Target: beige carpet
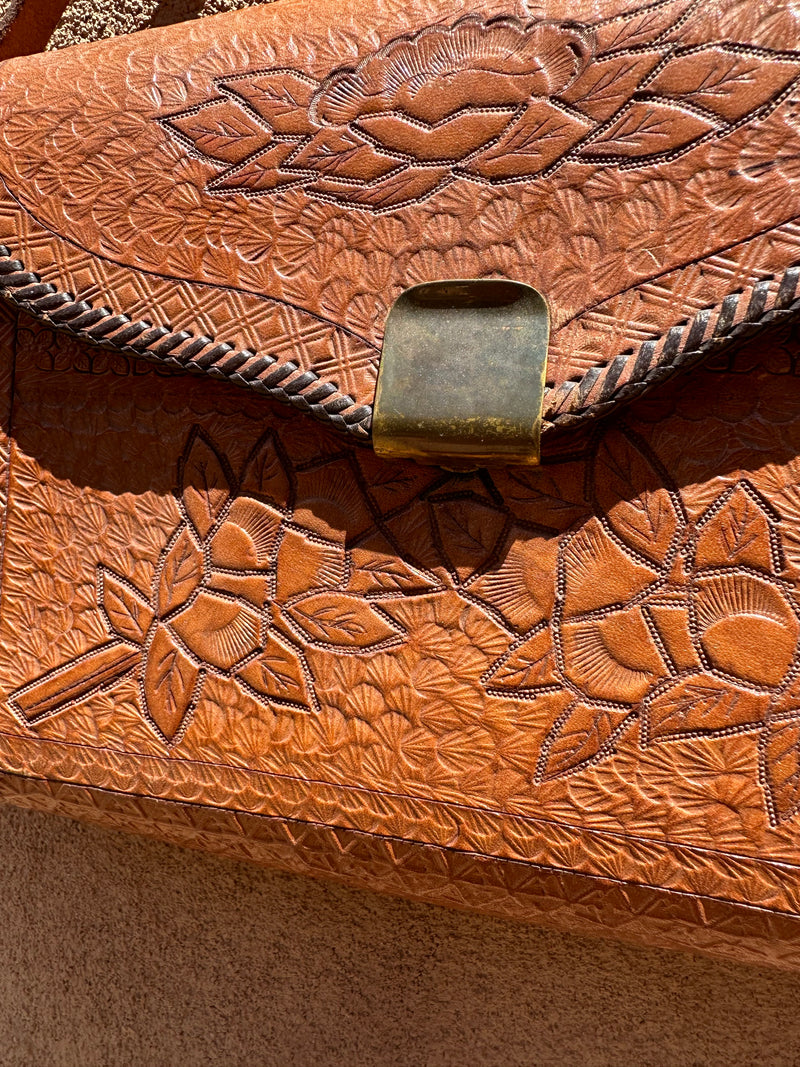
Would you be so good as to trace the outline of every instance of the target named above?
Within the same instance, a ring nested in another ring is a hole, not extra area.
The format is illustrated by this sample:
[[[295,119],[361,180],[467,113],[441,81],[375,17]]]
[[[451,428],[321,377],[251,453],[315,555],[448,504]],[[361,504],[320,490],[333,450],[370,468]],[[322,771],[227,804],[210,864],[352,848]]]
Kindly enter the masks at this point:
[[[471,1067],[570,1067],[670,1065],[790,1065],[800,1063],[800,976],[723,964],[676,953],[634,949],[603,941],[591,941],[378,896],[251,867],[32,813],[0,808],[0,1063],[5,1067]]]
[[[142,840],[16,810],[0,808],[0,1067],[492,1067],[665,1067],[730,1067],[800,1065],[800,976],[740,967],[687,956],[579,939],[271,873]],[[55,36],[54,47],[244,4],[229,0],[124,0],[75,0]]]

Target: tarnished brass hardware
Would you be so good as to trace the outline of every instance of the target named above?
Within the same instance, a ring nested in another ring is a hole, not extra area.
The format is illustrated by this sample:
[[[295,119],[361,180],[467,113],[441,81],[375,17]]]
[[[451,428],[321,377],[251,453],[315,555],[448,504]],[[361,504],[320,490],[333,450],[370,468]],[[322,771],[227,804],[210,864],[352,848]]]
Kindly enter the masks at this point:
[[[386,458],[408,458],[453,469],[538,463],[540,434],[550,320],[545,300],[538,291],[525,283],[496,279],[427,282],[407,289],[396,300],[387,318],[373,414],[372,435],[375,451]]]

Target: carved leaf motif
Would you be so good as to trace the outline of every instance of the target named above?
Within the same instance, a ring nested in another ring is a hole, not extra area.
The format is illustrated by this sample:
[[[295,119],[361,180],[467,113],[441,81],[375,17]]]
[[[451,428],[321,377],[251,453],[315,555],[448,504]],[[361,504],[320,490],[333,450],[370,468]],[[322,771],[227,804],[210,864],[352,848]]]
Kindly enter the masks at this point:
[[[660,0],[651,3],[600,24],[597,31],[597,41],[598,51],[614,51],[649,44],[668,32],[689,9],[694,6],[695,0],[668,0],[667,4]]]
[[[158,583],[158,610],[161,617],[186,602],[200,581],[203,571],[203,555],[195,543],[188,529],[184,527],[179,535],[167,552],[163,561]]]
[[[646,740],[665,740],[690,734],[704,735],[717,733],[736,727],[752,726],[764,720],[770,699],[766,694],[753,692],[711,675],[698,672],[679,679],[656,691],[643,705],[643,735]]]
[[[390,210],[428,197],[452,180],[451,168],[446,166],[436,166],[422,167],[408,166],[367,187],[349,186],[342,184],[337,185],[333,182],[319,181],[308,187],[310,191],[325,195],[347,204],[363,205],[374,210]]]
[[[202,539],[206,537],[227,502],[232,491],[230,480],[221,458],[208,440],[198,432],[191,436],[179,466],[179,475],[183,502],[187,515]]]
[[[378,152],[373,145],[354,131],[326,128],[317,132],[291,159],[290,167],[298,170],[309,169],[334,178],[368,181],[380,179],[399,167],[398,159]]]
[[[348,586],[349,591],[361,594],[376,594],[388,592],[402,592],[407,594],[424,591],[435,587],[435,582],[397,556],[388,541],[381,535],[374,535],[367,542],[352,550],[353,571]]]
[[[671,57],[647,85],[647,91],[682,99],[713,111],[726,121],[731,122],[741,118],[778,95],[800,72],[799,63],[776,59],[771,60],[762,54],[753,54],[718,46]]]
[[[145,661],[143,681],[144,696],[148,712],[167,741],[171,741],[179,731],[190,710],[199,676],[199,671],[180,648],[166,626],[160,624],[157,629]]]
[[[597,135],[580,153],[581,157],[605,159],[620,157],[636,159],[674,151],[687,147],[705,134],[717,128],[717,123],[669,103],[658,100],[637,100],[628,105],[610,127]]]
[[[398,630],[385,616],[361,599],[337,593],[314,593],[288,608],[289,615],[305,634],[312,640],[345,649],[366,649],[398,636]]]
[[[102,605],[109,622],[115,633],[121,637],[141,645],[144,641],[148,629],[154,618],[154,613],[146,600],[106,567],[99,569],[102,594]]]
[[[800,721],[795,720],[772,722],[765,729],[761,737],[762,778],[777,822],[782,822],[792,817],[800,807]]]
[[[302,173],[282,172],[279,168],[296,149],[296,145],[283,142],[275,142],[260,154],[248,159],[242,164],[229,168],[208,184],[211,191],[231,191],[246,190],[252,193],[265,192],[304,182]]]
[[[364,554],[351,580],[350,587],[354,592],[366,594],[390,591],[401,591],[420,590],[433,586],[434,583],[398,559],[390,559],[377,554]]]
[[[289,472],[289,464],[273,434],[267,434],[256,444],[247,461],[243,472],[239,491],[240,495],[251,496],[269,503],[282,510],[289,506],[292,492]]]
[[[600,508],[607,516],[614,530],[626,544],[641,554],[659,563],[665,559],[681,520],[674,502],[664,485],[664,479],[648,456],[618,431],[614,430],[606,435],[598,451],[593,470],[595,494]]]
[[[625,53],[598,60],[590,64],[567,92],[564,98],[597,121],[604,122],[628,101],[643,80],[662,59],[662,53],[657,50],[640,53]]]
[[[487,677],[487,685],[505,690],[531,690],[544,686],[559,684],[553,646],[552,637],[549,627],[544,627],[533,634],[514,650],[493,664]]]
[[[242,99],[260,115],[277,134],[295,136],[302,136],[312,132],[314,127],[309,120],[308,111],[317,83],[307,76],[286,70],[275,70],[232,78],[221,84],[222,91]]]
[[[263,650],[258,657],[239,670],[238,676],[253,689],[267,697],[308,705],[309,700],[301,654],[295,646],[273,632],[269,634]]]
[[[584,497],[584,475],[583,464],[573,464],[561,463],[554,470],[544,467],[531,469],[523,468],[510,468],[496,479],[506,501],[521,518],[560,530],[565,530],[586,513],[586,505]]]
[[[611,746],[627,721],[633,721],[634,716],[629,710],[590,705],[579,700],[571,705],[549,733],[545,742],[537,771],[537,780],[546,781],[572,773],[603,756],[611,754]]]
[[[500,138],[464,168],[469,171],[476,172],[490,180],[500,180],[527,175],[534,176],[553,164],[593,128],[593,123],[574,114],[568,114],[546,101],[537,101],[529,105],[517,121],[506,130]]]
[[[453,569],[462,581],[486,564],[493,554],[505,525],[506,517],[502,512],[492,506],[470,499],[457,499],[446,501],[438,501],[433,504],[433,513],[444,550]]]
[[[699,529],[696,552],[696,567],[747,565],[771,572],[773,568],[773,559],[769,520],[763,510],[743,487],[739,484],[721,507],[713,506],[698,523]]]
[[[193,143],[198,152],[221,163],[233,164],[241,162],[250,155],[267,146],[272,136],[257,121],[230,99],[218,99],[195,110],[171,117],[166,124]]]

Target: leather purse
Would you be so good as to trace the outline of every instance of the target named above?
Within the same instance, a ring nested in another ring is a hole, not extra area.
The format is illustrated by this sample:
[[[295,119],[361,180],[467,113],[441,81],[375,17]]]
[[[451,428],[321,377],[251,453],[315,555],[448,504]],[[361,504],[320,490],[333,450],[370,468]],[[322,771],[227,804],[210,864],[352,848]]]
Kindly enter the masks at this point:
[[[792,6],[760,2],[586,0],[522,4],[499,0],[281,0],[269,6],[0,64],[0,518],[2,522],[0,794],[4,800],[380,891],[567,928],[795,967],[800,960],[800,340],[800,29]],[[515,452],[494,430],[512,424]]]

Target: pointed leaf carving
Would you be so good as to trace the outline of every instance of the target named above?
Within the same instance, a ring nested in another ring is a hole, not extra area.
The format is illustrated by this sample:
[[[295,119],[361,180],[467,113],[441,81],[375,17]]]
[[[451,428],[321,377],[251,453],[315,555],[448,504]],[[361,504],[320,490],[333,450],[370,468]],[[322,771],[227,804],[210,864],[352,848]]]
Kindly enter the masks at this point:
[[[377,594],[389,592],[402,592],[407,594],[429,590],[435,587],[435,582],[397,556],[389,542],[381,535],[373,535],[368,541],[352,550],[353,569],[348,586],[349,591],[364,594]]]
[[[336,592],[311,594],[288,608],[288,613],[293,621],[310,640],[344,649],[363,650],[397,637],[399,631],[386,616],[359,598]]]
[[[800,63],[781,58],[770,59],[762,53],[750,53],[741,48],[719,45],[701,50],[693,50],[688,54],[672,56],[647,85],[647,92],[663,94],[675,99],[684,99],[693,104],[710,109],[727,122],[736,121],[779,95],[800,72]]]
[[[718,127],[718,123],[668,102],[650,99],[635,101],[627,105],[612,124],[594,137],[580,153],[580,157],[603,160],[623,158],[638,159],[656,155],[666,154],[689,147],[695,141]]]
[[[171,117],[165,122],[194,145],[197,151],[221,163],[233,164],[241,162],[250,155],[264,148],[270,143],[271,135],[242,108],[229,99],[220,98],[200,107]]]
[[[762,778],[776,823],[780,823],[790,818],[800,810],[800,719],[771,722],[761,734],[761,758]]]
[[[195,432],[190,438],[179,466],[179,476],[183,503],[187,514],[202,540],[206,537],[230,497],[232,490],[231,481],[221,458],[208,440],[200,432]]]
[[[238,677],[259,693],[275,699],[308,705],[309,697],[306,682],[306,674],[300,651],[283,637],[272,631],[268,636],[263,649],[259,655],[239,670]]]
[[[309,121],[308,109],[318,83],[309,77],[292,71],[280,69],[230,78],[221,85],[222,91],[243,100],[263,118],[276,133],[291,136],[303,136],[314,131],[314,125]]]
[[[619,431],[613,430],[604,437],[596,457],[594,467],[594,490],[600,509],[608,518],[614,530],[625,543],[643,556],[660,563],[665,559],[682,519],[673,500],[664,484],[664,479],[649,456]]]
[[[304,144],[288,165],[293,169],[315,171],[339,180],[354,179],[364,181],[376,180],[399,168],[398,159],[381,153],[356,131],[326,128],[315,133],[314,137]]]
[[[509,691],[520,690],[534,690],[540,687],[559,684],[551,632],[547,626],[538,630],[521,643],[518,647],[495,662],[486,678],[487,686]]]
[[[648,44],[667,34],[695,4],[695,0],[655,0],[653,2],[600,23],[597,30],[597,47],[600,52],[630,49],[634,47]]]
[[[292,484],[290,478],[288,461],[275,437],[271,434],[266,434],[254,447],[247,461],[243,472],[239,491],[240,495],[256,497],[282,510],[289,506],[292,494]]]
[[[741,485],[737,485],[722,505],[715,504],[698,523],[699,529],[696,552],[696,567],[745,565],[755,567],[769,572],[773,572],[773,555],[769,519],[757,502]]]
[[[644,79],[664,57],[662,52],[654,50],[638,53],[620,53],[592,62],[567,91],[564,98],[597,121],[604,122],[629,100]]]
[[[506,515],[494,506],[472,499],[455,499],[435,502],[432,506],[435,520],[444,550],[455,573],[463,581],[486,564],[493,554],[506,523]]]
[[[195,543],[187,527],[184,527],[178,537],[167,551],[163,561],[158,581],[158,610],[160,616],[164,616],[187,601],[199,583],[203,572],[203,555]]]
[[[111,627],[118,636],[141,645],[154,618],[154,612],[144,597],[136,592],[109,569],[102,566],[99,571],[102,606]]]
[[[583,463],[572,463],[562,462],[553,467],[511,468],[494,476],[505,500],[513,506],[516,515],[525,520],[552,527],[561,531],[566,530],[585,514],[587,509],[584,486],[585,472]]]
[[[157,629],[148,651],[144,666],[143,687],[147,711],[168,742],[172,741],[182,726],[191,709],[200,673],[198,669],[184,653],[166,627],[162,623]]]
[[[312,191],[349,205],[362,205],[376,211],[398,208],[413,202],[425,199],[453,180],[448,166],[404,166],[377,182],[366,186],[347,185],[343,183],[336,184],[333,179],[318,181],[307,187]]]
[[[301,172],[282,172],[281,165],[296,151],[296,145],[284,142],[274,142],[263,152],[247,159],[242,164],[227,169],[209,183],[208,188],[213,191],[247,191],[251,193],[265,192],[303,182],[305,180]]]
[[[754,726],[763,721],[766,715],[770,699],[767,694],[754,692],[711,675],[697,671],[658,688],[643,704],[643,737],[645,741],[667,740],[692,734],[701,736],[723,732],[735,728]]]
[[[627,723],[632,722],[636,716],[630,710],[591,705],[581,701],[575,701],[559,719],[546,738],[537,770],[537,780],[546,781],[572,773],[603,757],[611,754],[613,744]]]
[[[537,101],[530,104],[517,121],[494,143],[464,168],[492,181],[527,175],[533,176],[540,173],[559,159],[593,128],[593,123],[574,114],[569,115],[548,101]]]

